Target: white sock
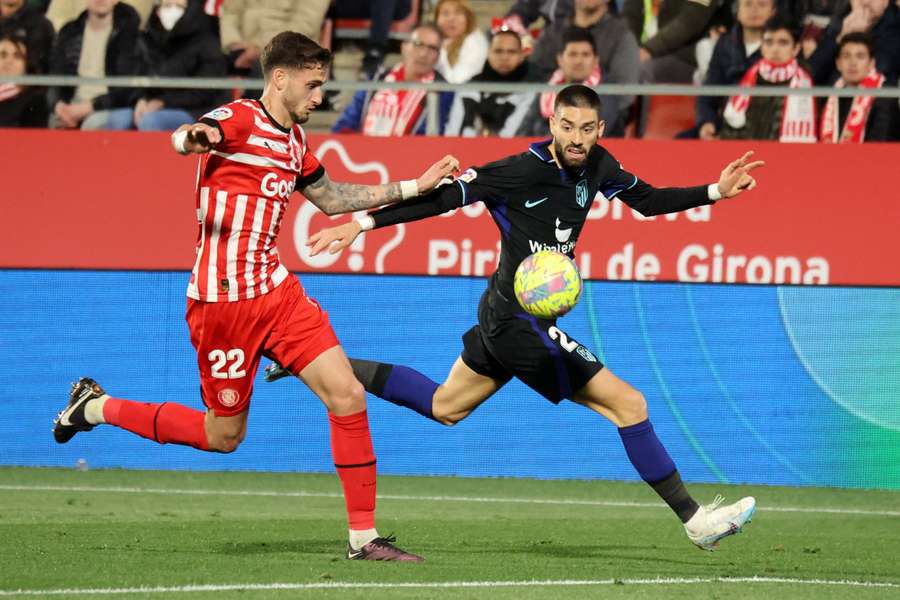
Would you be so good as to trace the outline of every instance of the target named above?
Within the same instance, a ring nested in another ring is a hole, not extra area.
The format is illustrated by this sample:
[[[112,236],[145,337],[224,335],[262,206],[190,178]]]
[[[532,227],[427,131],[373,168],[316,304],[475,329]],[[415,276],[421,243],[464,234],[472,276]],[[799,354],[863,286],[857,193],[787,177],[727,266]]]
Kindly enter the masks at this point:
[[[349,542],[352,549],[358,550],[376,538],[380,537],[376,529],[372,528],[373,529],[357,530],[349,529]]]
[[[103,396],[91,400],[86,403],[84,413],[86,421],[91,424],[102,424],[106,422],[103,415],[103,411],[106,400],[110,398],[105,393]]]

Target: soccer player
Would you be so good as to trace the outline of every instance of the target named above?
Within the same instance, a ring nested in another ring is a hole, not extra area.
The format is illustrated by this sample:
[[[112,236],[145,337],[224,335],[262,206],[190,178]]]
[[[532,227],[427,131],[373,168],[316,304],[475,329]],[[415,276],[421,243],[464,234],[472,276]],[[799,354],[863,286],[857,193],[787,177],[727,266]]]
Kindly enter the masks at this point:
[[[196,192],[199,227],[196,259],[189,284],[186,318],[198,359],[205,413],[176,403],[148,404],[109,396],[93,379],[83,378],[72,385],[69,402],[53,423],[56,442],[66,443],[75,435],[105,422],[157,442],[187,445],[204,451],[233,452],[244,438],[254,377],[262,354],[278,361],[303,380],[328,408],[333,459],[343,487],[349,523],[348,559],[419,561],[423,558],[403,551],[375,530],[376,464],[367,419],[364,394],[324,312],[280,262],[275,243],[287,202],[295,187],[324,212],[332,214],[388,204],[431,190],[441,179],[457,170],[456,160],[448,155],[430,167],[419,179],[370,186],[332,182],[311,151],[301,126],[322,100],[322,88],[332,54],[300,33],[286,31],[272,38],[261,57],[266,85],[260,100],[238,100],[209,112],[197,123],[180,127],[172,136],[174,148],[181,154],[201,154]]]
[[[670,213],[731,198],[757,185],[750,172],[765,163],[751,160],[750,152],[726,166],[716,184],[685,188],[656,189],[623,169],[616,159],[597,142],[605,126],[599,118],[600,100],[592,88],[573,84],[559,93],[549,120],[553,139],[530,145],[529,151],[465,172],[458,180],[412,202],[390,206],[356,221],[320,231],[309,239],[313,255],[328,248],[333,253],[349,245],[361,231],[424,218],[479,201],[485,202],[501,233],[501,259],[478,306],[478,323],[463,335],[463,350],[442,385],[407,367],[352,359],[354,372],[368,392],[448,426],[462,420],[515,376],[554,404],[567,398],[600,414],[616,424],[628,457],[642,479],[652,487],[681,519],[689,539],[702,549],[713,550],[723,538],[739,531],[755,511],[755,499],[749,496],[729,506],[701,506],[690,496],[673,462],[650,424],[645,396],[609,371],[587,348],[560,329],[554,320],[541,320],[524,312],[515,300],[513,285],[514,270],[525,257],[540,249],[553,249],[572,257],[594,195],[599,191],[608,199],[618,197],[645,216]],[[269,381],[283,374],[276,363],[267,372]]]

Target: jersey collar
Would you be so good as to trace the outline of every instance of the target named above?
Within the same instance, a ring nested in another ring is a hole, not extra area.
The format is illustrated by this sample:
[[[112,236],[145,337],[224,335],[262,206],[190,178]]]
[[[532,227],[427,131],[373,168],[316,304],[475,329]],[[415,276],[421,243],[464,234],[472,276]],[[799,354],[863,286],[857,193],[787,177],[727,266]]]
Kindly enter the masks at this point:
[[[545,163],[553,163],[555,162],[550,152],[549,147],[552,142],[552,138],[530,144],[529,151]]]
[[[291,129],[283,127],[268,111],[264,105],[260,100],[255,100],[272,125],[282,132],[286,133],[290,133]]]

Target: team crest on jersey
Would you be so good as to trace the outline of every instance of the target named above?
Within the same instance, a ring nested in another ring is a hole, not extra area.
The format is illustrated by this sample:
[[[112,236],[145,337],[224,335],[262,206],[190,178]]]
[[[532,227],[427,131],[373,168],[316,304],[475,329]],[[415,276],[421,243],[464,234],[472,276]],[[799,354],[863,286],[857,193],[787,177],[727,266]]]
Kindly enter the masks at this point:
[[[466,183],[470,183],[472,181],[477,178],[477,171],[473,168],[468,168],[463,174],[459,176],[458,180],[462,181]]]
[[[588,362],[597,362],[597,358],[583,345],[579,345],[576,350],[577,353]]]
[[[226,407],[230,407],[235,406],[238,402],[240,398],[239,394],[236,390],[229,388],[225,388],[227,389],[220,390],[217,395],[219,400],[222,405]]]
[[[213,119],[219,121],[223,121],[228,119],[233,116],[232,110],[226,107],[219,107],[203,115],[203,117]]]
[[[582,180],[577,183],[576,188],[576,201],[578,205],[582,208],[586,206],[588,199],[588,186],[586,180]]]

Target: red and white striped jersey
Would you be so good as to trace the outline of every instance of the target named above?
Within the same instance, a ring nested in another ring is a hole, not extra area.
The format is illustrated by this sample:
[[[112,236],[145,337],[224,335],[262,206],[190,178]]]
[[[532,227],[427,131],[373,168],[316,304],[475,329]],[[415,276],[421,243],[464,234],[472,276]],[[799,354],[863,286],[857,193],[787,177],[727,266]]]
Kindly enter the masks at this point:
[[[197,255],[187,293],[190,298],[208,302],[237,301],[265,294],[279,285],[288,275],[287,269],[281,264],[276,246],[276,240],[288,200],[295,188],[314,182],[325,173],[307,145],[305,134],[298,124],[286,130],[270,117],[260,102],[255,100],[239,100],[218,108],[203,116],[200,121],[218,127],[224,139],[200,160],[196,194],[199,226]]]

